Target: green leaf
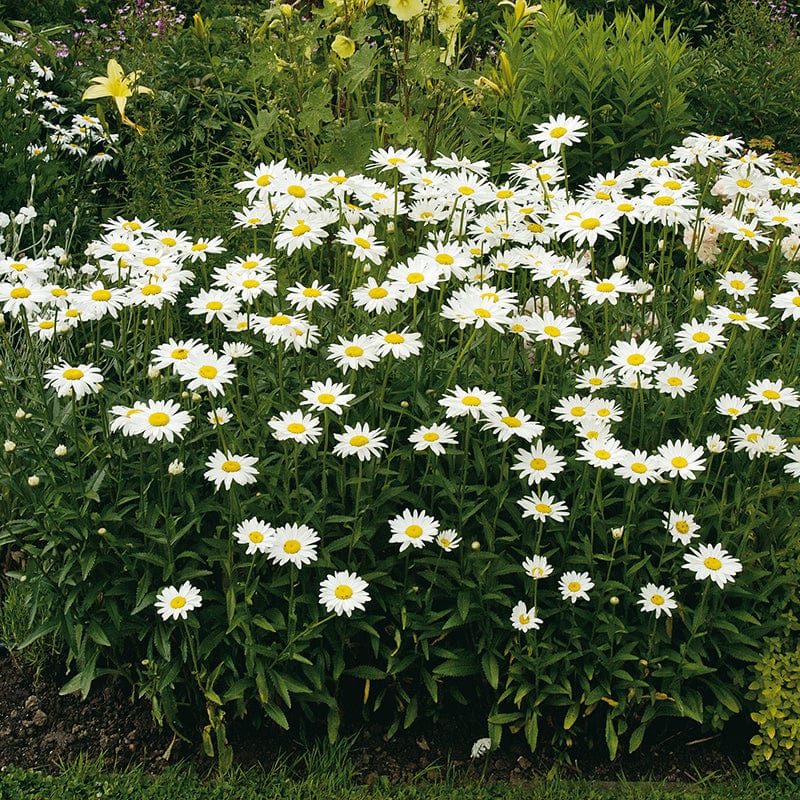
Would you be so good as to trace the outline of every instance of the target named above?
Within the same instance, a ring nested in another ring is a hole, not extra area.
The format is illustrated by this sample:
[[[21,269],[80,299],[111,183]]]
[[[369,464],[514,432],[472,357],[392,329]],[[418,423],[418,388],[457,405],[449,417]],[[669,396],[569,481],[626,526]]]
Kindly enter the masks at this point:
[[[607,713],[606,717],[605,732],[605,736],[610,758],[613,762],[617,754],[618,744],[618,735],[612,718],[610,713]]]
[[[647,724],[640,724],[631,734],[628,747],[628,751],[631,753],[635,752],[640,746],[643,740],[647,728]]]
[[[481,662],[484,673],[489,684],[493,689],[497,689],[499,681],[499,667],[497,659],[493,653],[487,651],[483,656]]]
[[[571,705],[566,714],[563,725],[564,730],[569,730],[577,720],[580,712],[580,704],[576,702]]]
[[[267,714],[277,725],[285,730],[289,730],[289,723],[283,711],[272,703],[266,703],[263,708]]]

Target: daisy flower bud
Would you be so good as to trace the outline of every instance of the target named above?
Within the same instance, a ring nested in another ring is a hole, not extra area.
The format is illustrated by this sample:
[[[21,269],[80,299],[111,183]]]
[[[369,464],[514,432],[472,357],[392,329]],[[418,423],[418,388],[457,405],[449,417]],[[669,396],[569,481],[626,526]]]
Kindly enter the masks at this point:
[[[36,475],[32,475],[28,477],[27,482],[29,486],[34,488],[40,485],[40,478]]]

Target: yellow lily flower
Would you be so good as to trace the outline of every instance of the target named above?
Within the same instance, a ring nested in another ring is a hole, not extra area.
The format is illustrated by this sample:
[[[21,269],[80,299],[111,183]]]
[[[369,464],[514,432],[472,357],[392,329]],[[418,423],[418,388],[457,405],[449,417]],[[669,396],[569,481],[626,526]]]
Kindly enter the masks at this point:
[[[82,100],[98,99],[104,97],[112,97],[118,109],[123,123],[136,129],[140,134],[145,129],[132,122],[125,114],[126,99],[136,93],[154,94],[149,87],[135,84],[142,71],[136,71],[125,74],[120,64],[113,58],[108,61],[107,76],[98,76],[90,79],[95,85],[88,87],[82,95]]]

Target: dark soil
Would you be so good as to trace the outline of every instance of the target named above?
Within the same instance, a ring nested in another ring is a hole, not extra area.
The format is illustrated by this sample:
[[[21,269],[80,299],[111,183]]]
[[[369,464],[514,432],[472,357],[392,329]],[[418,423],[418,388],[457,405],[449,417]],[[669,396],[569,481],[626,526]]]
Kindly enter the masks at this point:
[[[499,750],[475,762],[469,757],[473,742],[485,735],[485,714],[480,717],[463,711],[443,716],[436,724],[421,723],[387,741],[381,728],[347,726],[355,733],[351,756],[358,780],[366,783],[440,779],[448,769],[451,775],[480,776],[495,782],[520,782],[548,772],[558,760],[561,774],[606,781],[647,779],[689,782],[712,774],[719,778],[746,769],[752,728],[745,719],[734,719],[720,735],[703,735],[697,727],[682,722],[655,732],[635,754],[622,756],[610,763],[604,746],[597,752],[568,751],[566,759],[544,749],[532,754],[522,738],[505,736]],[[0,769],[9,765],[51,771],[81,755],[103,760],[110,769],[138,765],[153,774],[178,761],[190,762],[203,772],[211,769],[215,763],[202,754],[199,743],[191,744],[175,738],[168,728],[159,729],[152,721],[148,702],[133,699],[129,688],[114,680],[99,681],[85,701],[77,694],[62,697],[58,690],[64,682],[54,669],[34,680],[33,672],[17,664],[5,650],[0,652]],[[231,726],[230,735],[237,763],[245,767],[259,763],[268,766],[281,756],[295,759],[308,749],[277,728],[254,731],[241,724]]]

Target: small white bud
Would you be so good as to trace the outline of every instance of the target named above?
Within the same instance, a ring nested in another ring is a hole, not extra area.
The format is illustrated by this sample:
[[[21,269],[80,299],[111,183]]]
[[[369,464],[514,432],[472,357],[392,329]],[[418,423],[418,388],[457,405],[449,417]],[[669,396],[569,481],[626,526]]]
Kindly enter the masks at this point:
[[[611,533],[613,540],[619,540],[623,538],[624,532],[624,527],[618,527],[612,529]]]
[[[471,543],[471,549],[475,551],[477,551],[481,549],[481,545],[479,541],[476,540]]]
[[[67,448],[64,444],[59,444],[54,450],[54,454],[58,457],[64,457],[67,453]]]
[[[36,475],[32,475],[28,477],[27,482],[30,487],[37,487],[40,483],[40,478]]]
[[[620,598],[617,596],[613,596],[609,598],[609,604],[613,606],[617,606],[620,602]]]
[[[161,372],[157,367],[149,366],[147,373],[147,377],[150,379],[156,379],[160,376]]]
[[[590,351],[590,346],[586,343],[581,343],[578,348],[578,354],[583,357],[587,356]]]
[[[18,420],[24,419],[25,417],[26,412],[22,408],[18,408],[15,412],[15,418]]]
[[[174,476],[180,475],[185,471],[185,467],[182,461],[178,460],[173,460],[168,466],[168,471],[169,475]]]
[[[701,288],[696,288],[693,294],[693,300],[696,302],[702,302],[705,298],[704,290]]]
[[[624,270],[627,266],[629,262],[628,258],[623,255],[618,255],[612,260],[612,264],[615,271],[620,272]]]
[[[11,440],[5,440],[4,444],[4,448],[5,452],[9,453],[13,452],[16,448],[16,443]]]

